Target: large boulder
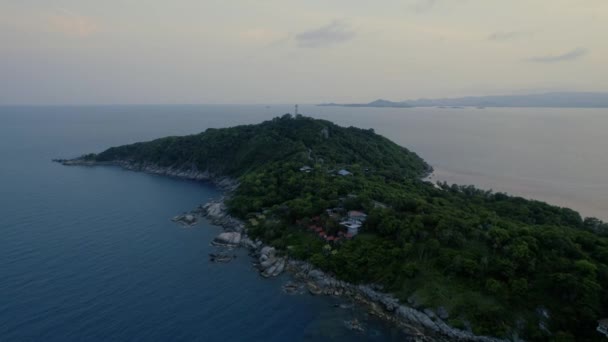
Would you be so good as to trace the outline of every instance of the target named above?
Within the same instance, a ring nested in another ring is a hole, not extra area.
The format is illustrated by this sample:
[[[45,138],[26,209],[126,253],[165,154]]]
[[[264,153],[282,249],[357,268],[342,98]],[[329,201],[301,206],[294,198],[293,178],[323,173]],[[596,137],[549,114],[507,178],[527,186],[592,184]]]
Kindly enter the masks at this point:
[[[262,270],[265,270],[269,268],[275,264],[277,260],[274,256],[270,257],[265,256],[267,255],[262,255],[260,258],[260,266]]]
[[[237,232],[224,232],[215,237],[212,243],[213,244],[215,245],[226,246],[234,247],[239,245],[241,240],[241,234]]]
[[[251,250],[253,250],[256,248],[256,244],[249,238],[245,236],[241,238],[241,246],[247,248]]]
[[[264,255],[266,259],[267,258],[273,257],[275,255],[276,251],[274,247],[266,246],[260,250],[260,257],[261,259]]]
[[[223,202],[211,202],[206,206],[207,214],[211,219],[219,219],[224,217],[225,215],[225,208]]]

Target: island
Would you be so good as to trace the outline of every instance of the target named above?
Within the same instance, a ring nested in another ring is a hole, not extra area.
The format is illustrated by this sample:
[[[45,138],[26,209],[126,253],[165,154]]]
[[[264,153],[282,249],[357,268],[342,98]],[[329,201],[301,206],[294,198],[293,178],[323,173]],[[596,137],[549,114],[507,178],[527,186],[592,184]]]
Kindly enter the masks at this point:
[[[392,101],[380,99],[368,103],[352,104],[324,103],[318,106],[366,107],[385,108],[431,107],[448,108],[457,109],[465,107],[476,107],[480,109],[487,107],[507,107],[518,108],[525,107],[548,108],[608,108],[608,93],[576,92],[554,92],[552,93],[517,95],[481,96],[475,96],[455,98],[422,99],[399,101]]]
[[[603,336],[596,331],[598,320],[608,316],[608,224],[594,218],[583,218],[574,210],[472,187],[425,181],[433,168],[416,154],[367,129],[339,126],[328,121],[287,114],[259,124],[207,130],[199,134],[167,138],[110,148],[100,153],[59,161],[66,165],[117,165],[128,169],[212,182],[225,190],[224,197],[197,208],[216,223],[230,228],[213,241],[217,244],[252,248],[265,276],[273,276],[290,267],[295,268],[294,273],[306,277],[306,286],[311,293],[335,295],[350,294],[368,301],[387,319],[416,326],[452,339],[478,341],[511,340],[597,340]],[[298,284],[289,284],[288,291],[297,291]]]

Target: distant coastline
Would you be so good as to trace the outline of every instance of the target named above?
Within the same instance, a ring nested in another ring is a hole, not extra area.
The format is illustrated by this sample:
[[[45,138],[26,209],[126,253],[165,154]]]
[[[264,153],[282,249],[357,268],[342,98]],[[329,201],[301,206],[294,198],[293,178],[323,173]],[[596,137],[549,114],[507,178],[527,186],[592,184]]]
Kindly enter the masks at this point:
[[[452,108],[473,107],[480,109],[487,107],[504,107],[523,108],[527,107],[546,108],[608,108],[608,93],[566,92],[555,92],[553,93],[518,95],[487,96],[429,99],[423,99],[399,101],[393,101],[380,99],[367,103],[356,103],[350,104],[328,103],[318,104],[318,106],[364,107],[385,108],[439,107],[448,107]]]

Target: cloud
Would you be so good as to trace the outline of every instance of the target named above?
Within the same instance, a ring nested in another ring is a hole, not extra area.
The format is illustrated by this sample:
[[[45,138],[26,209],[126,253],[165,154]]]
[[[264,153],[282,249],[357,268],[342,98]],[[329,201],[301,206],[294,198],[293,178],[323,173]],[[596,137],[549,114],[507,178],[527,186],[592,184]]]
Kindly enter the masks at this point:
[[[71,36],[80,37],[87,37],[99,31],[99,27],[91,18],[72,12],[65,10],[60,10],[60,13],[56,13],[49,16],[48,21],[49,28],[51,31],[60,33]]]
[[[300,33],[295,35],[295,39],[299,47],[313,48],[326,47],[343,43],[353,39],[356,35],[356,32],[343,22],[339,21],[334,21],[320,28]]]
[[[577,48],[562,54],[557,55],[553,55],[534,57],[527,59],[531,62],[542,63],[554,63],[559,62],[572,61],[580,58],[585,56],[588,52],[588,50],[584,48]]]
[[[533,35],[533,32],[527,31],[497,31],[499,32],[495,32],[488,36],[488,40],[500,42],[523,38]]]

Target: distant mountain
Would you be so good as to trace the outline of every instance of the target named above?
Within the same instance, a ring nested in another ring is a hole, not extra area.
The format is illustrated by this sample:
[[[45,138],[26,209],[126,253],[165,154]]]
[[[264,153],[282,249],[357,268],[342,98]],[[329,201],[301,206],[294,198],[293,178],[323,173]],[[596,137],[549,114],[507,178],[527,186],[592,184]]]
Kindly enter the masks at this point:
[[[402,108],[413,107],[409,104],[404,102],[396,102],[380,99],[364,104],[341,104],[333,103],[319,104],[319,106],[332,106],[353,107],[385,107],[398,108]]]
[[[608,108],[608,93],[574,92],[556,92],[552,93],[521,95],[487,96],[452,98],[407,100],[399,102],[395,102],[384,100],[378,100],[365,104],[322,104],[322,106],[372,107],[394,107],[398,108],[409,107],[433,107],[437,106],[454,107],[551,107],[574,108]]]

